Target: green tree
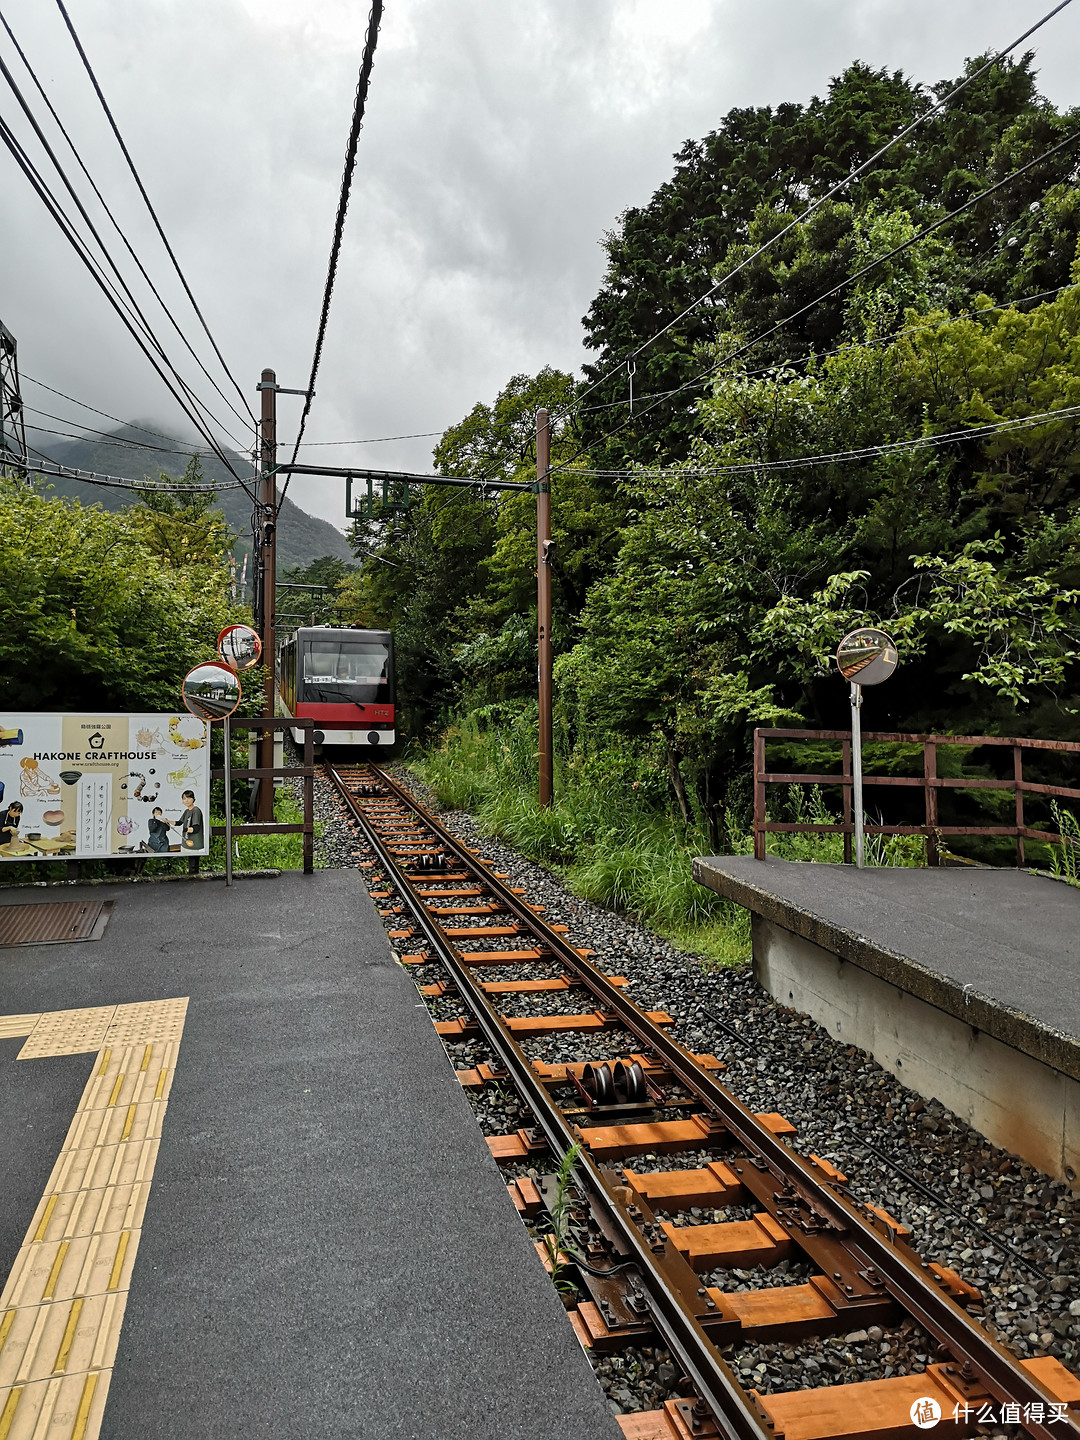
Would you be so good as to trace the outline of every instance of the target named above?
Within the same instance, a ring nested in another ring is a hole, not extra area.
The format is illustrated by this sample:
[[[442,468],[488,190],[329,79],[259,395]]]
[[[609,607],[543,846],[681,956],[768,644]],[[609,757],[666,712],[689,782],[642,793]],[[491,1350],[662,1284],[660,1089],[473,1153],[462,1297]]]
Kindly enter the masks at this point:
[[[0,670],[3,704],[8,707],[56,709],[174,710],[179,704],[180,681],[192,665],[213,655],[216,636],[222,625],[245,617],[228,599],[228,573],[223,550],[217,563],[178,564],[161,554],[139,505],[118,514],[50,497],[11,481],[0,481]]]
[[[733,279],[638,357],[635,390],[640,395],[685,387],[701,369],[698,351],[725,331],[747,337],[786,317],[865,263],[855,227],[864,212],[905,213],[914,228],[945,213],[1055,144],[1075,128],[1075,112],[1059,113],[1038,93],[1029,55],[994,66],[939,115],[930,119],[810,220],[745,271],[734,273],[755,246],[774,236],[958,81],[944,81],[928,90],[902,75],[853,64],[810,104],[733,110],[702,141],[688,141],[677,154],[675,174],[644,206],[628,210],[604,240],[609,262],[601,289],[584,320],[587,344],[598,356],[584,373],[592,381],[613,364],[621,367],[589,396],[589,405],[610,407],[628,401],[628,376],[619,362],[727,275]],[[940,276],[938,300],[952,305],[979,289],[1002,301],[1065,284],[1078,233],[1076,148],[1071,146],[972,209],[947,230],[953,257]],[[606,465],[686,456],[697,427],[694,405],[701,392],[691,386],[670,398],[601,447],[601,438],[628,412],[599,407],[584,413],[584,435]],[[759,352],[757,364],[831,348],[844,333],[844,304],[824,303],[785,331],[783,342]],[[966,76],[984,62],[968,61]]]

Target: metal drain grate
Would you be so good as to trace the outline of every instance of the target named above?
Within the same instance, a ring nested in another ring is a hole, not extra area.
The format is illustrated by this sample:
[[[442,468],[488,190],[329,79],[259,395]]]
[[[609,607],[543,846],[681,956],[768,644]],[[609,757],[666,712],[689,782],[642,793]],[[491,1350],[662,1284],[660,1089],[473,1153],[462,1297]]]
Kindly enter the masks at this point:
[[[0,905],[0,947],[64,943],[101,938],[112,910],[113,900],[102,901],[80,901],[18,905]]]

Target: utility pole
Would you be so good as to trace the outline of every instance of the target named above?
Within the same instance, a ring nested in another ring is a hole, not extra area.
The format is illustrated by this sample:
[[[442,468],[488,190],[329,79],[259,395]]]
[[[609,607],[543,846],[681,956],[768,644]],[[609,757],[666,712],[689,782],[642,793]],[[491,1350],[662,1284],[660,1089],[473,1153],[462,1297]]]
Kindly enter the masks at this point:
[[[550,427],[548,410],[539,409],[536,416],[537,571],[539,732],[539,802],[541,807],[550,806],[553,798],[552,647],[551,638],[552,614],[551,570],[550,469]]]
[[[275,715],[275,588],[277,497],[276,466],[277,461],[276,422],[277,395],[276,372],[272,369],[263,369],[259,388],[261,399],[260,438],[259,524],[261,575],[261,609],[264,682],[264,715]],[[258,791],[257,818],[261,821],[273,821],[274,781],[263,776]],[[268,768],[274,765],[274,731],[263,731],[259,749],[259,766]]]

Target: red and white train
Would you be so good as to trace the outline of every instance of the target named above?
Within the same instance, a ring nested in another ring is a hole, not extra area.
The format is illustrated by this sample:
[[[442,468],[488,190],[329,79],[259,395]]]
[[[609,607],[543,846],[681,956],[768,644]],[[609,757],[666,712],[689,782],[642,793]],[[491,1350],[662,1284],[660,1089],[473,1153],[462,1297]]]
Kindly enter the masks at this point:
[[[278,709],[281,714],[315,721],[314,744],[384,749],[395,741],[395,691],[393,637],[389,632],[322,626],[299,628],[278,646]],[[294,729],[293,738],[300,744],[303,732]]]

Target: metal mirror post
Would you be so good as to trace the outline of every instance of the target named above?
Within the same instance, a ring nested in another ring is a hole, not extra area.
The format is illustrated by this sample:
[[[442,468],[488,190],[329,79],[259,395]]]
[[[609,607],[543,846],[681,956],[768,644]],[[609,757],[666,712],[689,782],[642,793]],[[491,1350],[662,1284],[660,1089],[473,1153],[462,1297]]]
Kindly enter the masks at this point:
[[[251,626],[235,624],[222,630],[218,636],[217,650],[223,664],[232,672],[251,668],[261,660],[262,644],[259,635]],[[225,816],[224,820],[225,860],[225,875],[227,888],[233,881],[233,845],[231,799],[231,709],[223,720],[224,763],[223,770]],[[241,694],[238,679],[236,685],[238,703]]]
[[[865,627],[847,634],[841,641],[836,654],[836,662],[841,674],[850,681],[852,752],[852,781],[856,862],[857,869],[865,866],[865,851],[861,722],[862,690],[864,686],[880,684],[894,672],[898,659],[895,644],[885,632],[873,627]]]

